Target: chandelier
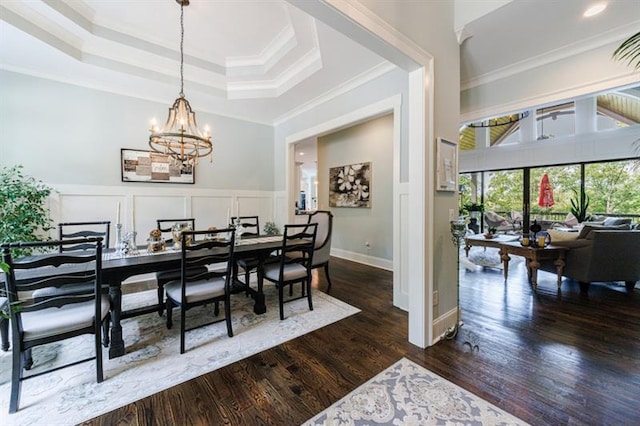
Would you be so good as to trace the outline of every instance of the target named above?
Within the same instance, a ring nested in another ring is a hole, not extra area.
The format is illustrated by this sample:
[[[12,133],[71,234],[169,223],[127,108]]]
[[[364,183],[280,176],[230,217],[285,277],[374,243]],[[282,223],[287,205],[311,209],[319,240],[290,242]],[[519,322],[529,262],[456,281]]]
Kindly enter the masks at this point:
[[[212,159],[212,150],[211,135],[209,129],[205,127],[204,132],[199,129],[194,112],[184,94],[184,56],[183,52],[184,34],[184,6],[189,5],[189,0],[175,0],[181,7],[180,21],[181,29],[180,52],[180,72],[181,86],[179,96],[169,109],[169,114],[164,125],[161,129],[152,121],[150,132],[149,145],[153,151],[167,155],[177,162],[189,166],[197,164],[199,157],[209,156],[210,163]]]

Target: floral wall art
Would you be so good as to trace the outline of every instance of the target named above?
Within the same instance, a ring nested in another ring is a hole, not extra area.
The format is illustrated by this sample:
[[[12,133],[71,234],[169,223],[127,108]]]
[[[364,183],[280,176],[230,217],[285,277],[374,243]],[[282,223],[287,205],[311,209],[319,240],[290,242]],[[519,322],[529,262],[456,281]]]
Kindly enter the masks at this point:
[[[371,162],[366,162],[330,168],[329,173],[329,207],[360,207],[371,208]]]

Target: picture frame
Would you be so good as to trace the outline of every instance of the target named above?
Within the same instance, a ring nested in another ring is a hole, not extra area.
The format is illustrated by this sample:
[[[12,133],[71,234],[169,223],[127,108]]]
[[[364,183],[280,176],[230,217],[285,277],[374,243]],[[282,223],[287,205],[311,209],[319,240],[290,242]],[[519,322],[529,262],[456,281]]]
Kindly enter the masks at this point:
[[[364,162],[329,168],[329,207],[371,208],[371,183],[372,171],[371,162]]]
[[[195,184],[195,167],[192,165],[186,165],[172,159],[167,155],[153,151],[121,148],[121,176],[122,182],[141,182],[162,183]]]
[[[437,138],[437,163],[436,190],[439,191],[456,192],[458,181],[458,153],[457,144],[442,138]]]

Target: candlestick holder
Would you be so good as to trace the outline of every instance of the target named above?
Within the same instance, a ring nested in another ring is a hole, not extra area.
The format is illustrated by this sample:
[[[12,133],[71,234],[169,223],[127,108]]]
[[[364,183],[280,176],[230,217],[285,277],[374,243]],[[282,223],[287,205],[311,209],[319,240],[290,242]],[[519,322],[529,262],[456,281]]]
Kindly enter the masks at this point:
[[[235,244],[238,245],[242,237],[243,231],[240,217],[236,217],[233,221],[233,225],[235,230]]]
[[[124,246],[122,238],[122,223],[116,224],[115,246],[115,250],[116,254],[121,255],[125,254],[124,253]]]

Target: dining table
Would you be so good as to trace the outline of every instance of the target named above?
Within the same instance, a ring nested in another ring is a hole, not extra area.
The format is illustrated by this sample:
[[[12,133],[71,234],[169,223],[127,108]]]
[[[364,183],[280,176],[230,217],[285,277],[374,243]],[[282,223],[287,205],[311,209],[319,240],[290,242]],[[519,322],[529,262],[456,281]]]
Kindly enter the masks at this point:
[[[126,279],[136,275],[162,271],[179,269],[181,265],[181,250],[169,246],[161,252],[148,253],[146,248],[140,247],[136,253],[122,254],[110,249],[103,255],[102,268],[102,282],[109,285],[109,293],[111,304],[111,320],[109,354],[110,359],[122,356],[126,353],[126,347],[122,335],[122,329],[121,320],[158,311],[158,306],[155,304],[122,311],[122,284]],[[237,239],[234,248],[234,258],[265,258],[282,246],[282,236],[252,236]],[[232,284],[232,293],[244,292],[254,298],[254,313],[263,315],[266,311],[264,292],[259,284],[254,290],[248,283],[241,282],[237,277],[233,277]]]

